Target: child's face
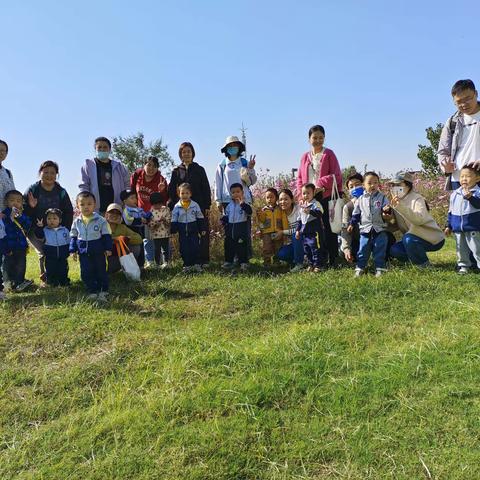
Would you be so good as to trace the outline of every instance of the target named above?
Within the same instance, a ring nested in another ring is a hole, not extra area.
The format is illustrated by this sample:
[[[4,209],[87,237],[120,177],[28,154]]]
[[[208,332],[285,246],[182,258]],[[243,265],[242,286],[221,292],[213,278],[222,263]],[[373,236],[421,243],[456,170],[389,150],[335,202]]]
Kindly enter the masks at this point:
[[[272,207],[277,205],[277,198],[273,192],[267,191],[265,195],[265,200],[267,205]]]
[[[124,201],[124,204],[129,207],[137,207],[137,195],[135,194],[131,194],[133,195],[129,195]]]
[[[117,210],[111,210],[105,214],[105,217],[108,223],[113,224],[121,224],[122,222],[122,213]]]
[[[359,186],[362,186],[362,182],[358,179],[350,179],[347,185],[347,189],[350,190]]]
[[[52,214],[48,214],[46,220],[47,226],[50,228],[57,228],[60,224],[60,219],[58,215]]]
[[[369,193],[373,193],[376,192],[379,188],[379,180],[376,176],[372,175],[368,175],[364,180],[364,186],[365,190]]]
[[[243,196],[243,191],[241,188],[237,187],[236,187],[230,190],[232,191],[230,193],[232,200],[236,201],[237,200],[241,200]]]
[[[21,212],[23,212],[23,198],[21,195],[15,194],[9,196],[6,202],[7,203],[7,207],[12,208],[14,208]]]
[[[95,200],[91,197],[81,197],[77,202],[77,206],[83,216],[88,216],[92,215],[95,209]]]
[[[179,191],[179,198],[183,201],[189,201],[191,197],[191,193],[189,189],[185,188],[181,188]]]
[[[479,180],[479,174],[469,169],[462,169],[460,173],[460,183],[462,187],[466,188],[470,188],[474,187]]]
[[[309,202],[313,200],[314,196],[314,191],[310,188],[304,188],[306,187],[302,188],[302,198],[304,202]]]

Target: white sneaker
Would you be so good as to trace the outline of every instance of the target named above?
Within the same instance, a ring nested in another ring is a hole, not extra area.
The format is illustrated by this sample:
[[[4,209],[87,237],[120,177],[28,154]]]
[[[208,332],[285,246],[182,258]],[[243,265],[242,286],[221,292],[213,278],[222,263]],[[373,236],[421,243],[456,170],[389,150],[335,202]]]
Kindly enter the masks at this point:
[[[360,277],[360,276],[364,275],[364,270],[359,268],[356,268],[355,271],[355,277]]]
[[[94,293],[89,294],[86,298],[87,298],[87,300],[95,302],[98,298],[98,294]]]
[[[380,277],[386,273],[386,270],[382,269],[376,269],[375,277]]]
[[[290,269],[291,274],[292,273],[296,273],[304,270],[304,265],[302,264],[296,264],[295,266]]]
[[[228,270],[233,268],[234,266],[234,264],[230,262],[224,262],[221,268],[225,270]]]
[[[168,268],[169,266],[170,265],[166,262],[165,262],[160,265],[160,269],[162,269],[163,270]]]
[[[33,281],[31,280],[25,280],[14,289],[18,292],[19,292],[23,291],[29,287],[33,284]]]
[[[0,302],[2,302],[6,300],[6,295],[4,291],[0,291]]]
[[[249,269],[249,264],[247,263],[242,263],[240,266],[240,270],[244,272],[248,271]]]
[[[156,266],[155,262],[150,262],[146,261],[144,267],[145,270],[155,269],[156,267]]]
[[[103,291],[98,294],[98,301],[103,302],[103,303],[108,302],[108,292]]]
[[[457,273],[460,275],[464,275],[469,273],[469,268],[467,267],[460,267]]]

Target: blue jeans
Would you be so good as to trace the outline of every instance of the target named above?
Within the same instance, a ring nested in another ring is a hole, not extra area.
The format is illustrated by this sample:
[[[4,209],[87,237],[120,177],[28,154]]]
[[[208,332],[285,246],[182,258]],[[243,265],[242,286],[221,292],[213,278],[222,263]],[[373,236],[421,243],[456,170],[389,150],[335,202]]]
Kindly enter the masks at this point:
[[[304,261],[303,239],[302,235],[299,241],[295,238],[295,234],[293,234],[291,243],[287,245],[283,245],[279,250],[276,255],[279,260],[287,262],[291,264],[302,265]]]
[[[154,241],[146,238],[143,241],[145,256],[145,260],[151,263],[153,263],[155,259],[155,254]]]
[[[386,252],[388,241],[387,233],[383,231],[378,233],[373,230],[367,234],[360,234],[360,244],[357,256],[357,268],[365,269],[368,263],[371,253],[373,253],[374,264],[376,269],[386,269]]]
[[[390,250],[390,255],[402,261],[409,261],[416,265],[422,265],[428,263],[428,259],[426,252],[438,251],[442,248],[445,242],[444,240],[436,244],[430,243],[415,235],[407,233],[403,236],[401,240],[393,245]]]

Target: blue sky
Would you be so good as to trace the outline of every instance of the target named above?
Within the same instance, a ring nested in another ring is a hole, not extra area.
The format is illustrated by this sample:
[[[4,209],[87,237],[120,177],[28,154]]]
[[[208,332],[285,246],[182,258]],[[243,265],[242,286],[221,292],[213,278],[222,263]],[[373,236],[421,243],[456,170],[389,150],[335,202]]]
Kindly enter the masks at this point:
[[[424,128],[446,119],[454,110],[449,91],[458,78],[471,78],[480,85],[480,67],[477,37],[480,8],[479,1],[398,1],[252,1],[238,2],[169,0],[153,1],[12,2],[1,0],[0,137],[8,142],[11,150],[5,165],[13,171],[17,186],[22,190],[36,180],[39,163],[50,158],[61,164],[60,182],[75,194],[82,161],[93,154],[92,140],[101,134],[110,137],[143,131],[147,139],[162,137],[175,159],[179,143],[189,140],[196,146],[198,162],[205,166],[211,179],[221,156],[219,149],[227,135],[238,134],[243,121],[247,127],[249,153],[257,153],[257,166],[278,172],[297,167],[302,153],[308,149],[307,132],[311,124],[321,123],[327,130],[326,144],[335,151],[342,167],[353,164],[362,169],[364,164],[388,174],[404,168],[418,169],[417,144],[425,142]]]

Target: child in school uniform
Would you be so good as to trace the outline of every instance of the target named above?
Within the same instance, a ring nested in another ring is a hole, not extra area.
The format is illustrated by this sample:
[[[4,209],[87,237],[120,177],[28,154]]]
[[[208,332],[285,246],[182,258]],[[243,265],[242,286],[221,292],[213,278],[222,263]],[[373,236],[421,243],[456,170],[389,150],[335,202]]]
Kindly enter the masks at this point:
[[[31,225],[31,219],[23,211],[23,197],[22,193],[16,190],[11,190],[5,194],[5,201],[7,208],[2,212],[4,216],[3,220],[5,228],[5,254],[3,264],[3,271],[6,282],[8,282],[10,289],[19,292],[24,290],[32,285],[33,281],[25,279],[26,267],[26,259],[28,247],[27,235]]]
[[[66,286],[70,284],[68,276],[68,262],[70,238],[70,233],[68,229],[61,225],[62,219],[62,211],[55,208],[46,209],[45,215],[46,225],[45,227],[43,219],[37,220],[37,226],[34,232],[36,238],[43,242],[43,251],[45,258],[46,284],[52,286]]]
[[[4,256],[6,252],[6,233],[4,224],[3,219],[0,219],[0,302],[6,301],[6,295],[4,291],[4,287],[2,271],[2,267],[4,259]]]
[[[171,233],[174,234],[178,233],[179,237],[180,254],[184,263],[183,273],[194,272],[201,272],[202,270],[199,260],[200,248],[200,235],[206,235],[204,217],[201,211],[199,204],[190,199],[192,194],[190,184],[184,183],[179,186],[178,195],[179,193],[179,200],[175,205],[172,211],[171,228]]]
[[[152,215],[149,222],[150,234],[154,242],[155,260],[156,266],[160,266],[162,268],[167,268],[170,257],[170,249],[169,245],[170,241],[170,236],[171,214],[170,210],[166,205],[163,194],[155,192],[150,195],[151,210],[150,211]]]
[[[74,220],[70,234],[71,238],[69,251],[74,255],[74,259],[78,256],[80,260],[81,278],[87,289],[88,293],[88,299],[93,301],[108,302],[109,279],[107,272],[106,258],[112,254],[112,240],[111,231],[106,220],[101,215],[96,212],[96,201],[94,195],[89,192],[82,192],[78,194],[76,199],[77,207],[80,211],[80,215]]]

